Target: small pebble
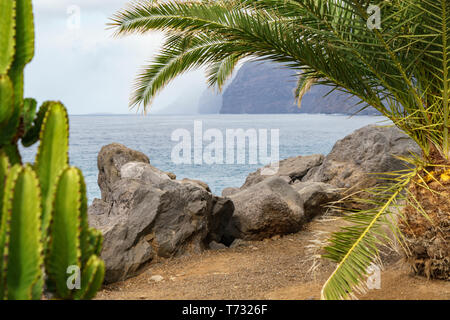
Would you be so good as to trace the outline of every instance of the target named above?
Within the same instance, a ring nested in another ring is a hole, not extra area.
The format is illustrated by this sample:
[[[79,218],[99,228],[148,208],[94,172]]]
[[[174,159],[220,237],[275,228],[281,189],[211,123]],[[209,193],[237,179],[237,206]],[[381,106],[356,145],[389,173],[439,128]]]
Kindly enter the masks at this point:
[[[164,278],[160,275],[155,275],[151,277],[150,276],[150,280],[156,282],[160,282],[164,280]]]

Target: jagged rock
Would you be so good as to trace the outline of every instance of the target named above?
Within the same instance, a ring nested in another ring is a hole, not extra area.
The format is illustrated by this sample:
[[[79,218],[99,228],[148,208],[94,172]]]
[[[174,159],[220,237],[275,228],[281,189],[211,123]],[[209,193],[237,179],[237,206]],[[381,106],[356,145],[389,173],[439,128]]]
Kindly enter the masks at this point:
[[[98,155],[98,168],[99,172],[98,179],[98,184],[101,190],[102,200],[106,201],[111,200],[107,197],[111,192],[111,187],[116,181],[120,179],[120,169],[125,164],[132,161],[145,163],[149,164],[150,162],[149,158],[144,154],[138,151],[132,150],[121,144],[115,143],[102,147]]]
[[[382,181],[372,173],[380,173],[405,169],[405,163],[397,158],[393,155],[410,156],[411,152],[419,154],[420,150],[415,142],[395,127],[384,127],[373,125],[369,125],[358,130],[339,141],[335,144],[331,152],[324,159],[323,164],[309,171],[307,175],[303,177],[302,181],[307,181],[324,182],[340,188],[344,188],[361,189],[375,185]]]
[[[157,257],[166,258],[200,252],[206,249],[211,241],[220,241],[234,209],[233,203],[228,199],[216,197],[198,183],[189,183],[173,180],[164,172],[144,162],[128,162],[121,167],[117,175],[118,179],[114,182],[108,185],[107,201],[95,200],[89,210],[90,225],[104,232],[104,241],[102,255],[106,265],[105,281],[109,283],[122,280],[137,273],[144,266]],[[106,176],[106,181],[112,181]]]
[[[293,188],[298,192],[304,203],[304,210],[306,218],[310,220],[317,216],[322,215],[327,211],[325,205],[331,202],[339,200],[341,197],[341,191],[335,187],[331,185],[319,182],[298,182],[293,184]]]
[[[235,206],[235,210],[227,230],[226,236],[227,241],[231,243],[233,238],[240,238],[246,240],[260,240],[271,237],[278,234],[285,234],[298,232],[306,221],[303,209],[303,202],[299,194],[286,181],[279,177],[272,177],[230,196]]]
[[[286,159],[282,160],[278,163],[278,168],[277,172],[273,175],[264,175],[264,169],[269,168],[270,165],[263,167],[252,173],[248,175],[244,184],[240,189],[245,189],[262,181],[273,176],[281,177],[290,183],[300,180],[313,168],[320,166],[324,160],[324,156],[319,154],[307,156],[299,156]]]

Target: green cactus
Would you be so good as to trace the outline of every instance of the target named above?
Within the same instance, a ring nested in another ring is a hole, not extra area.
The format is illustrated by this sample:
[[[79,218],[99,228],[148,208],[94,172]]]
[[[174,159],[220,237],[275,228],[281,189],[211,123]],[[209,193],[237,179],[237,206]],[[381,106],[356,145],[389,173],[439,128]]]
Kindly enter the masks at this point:
[[[49,101],[44,103],[36,114],[37,101],[31,98],[23,99],[23,72],[26,65],[32,60],[34,53],[34,26],[31,0],[0,1],[0,299],[41,299],[45,282],[48,291],[56,298],[65,299],[92,299],[102,285],[105,269],[103,261],[99,258],[103,239],[102,234],[97,230],[88,227],[86,186],[80,169],[69,167],[68,153],[69,129],[67,110],[60,102]],[[25,148],[40,141],[35,163],[23,165],[18,147],[19,140]],[[70,289],[67,284],[69,267],[76,267],[80,272],[81,288]]]
[[[13,59],[15,42],[14,36],[15,30],[15,1],[0,1],[0,21],[3,21],[0,25],[0,75],[6,74],[9,69]]]
[[[96,292],[99,288],[103,280],[104,268],[103,262],[94,255],[94,249],[89,240],[90,233],[87,224],[87,200],[85,196],[85,183],[81,172],[78,168],[69,167],[63,171],[58,180],[52,214],[52,220],[50,230],[50,238],[46,263],[49,279],[55,283],[58,296],[64,299],[83,299],[90,296],[89,292]],[[81,273],[81,291],[74,291],[69,289],[66,283],[67,277],[67,271],[70,266],[77,266]]]
[[[33,295],[36,291],[34,287],[41,284],[43,260],[42,245],[40,229],[41,220],[40,219],[41,212],[40,205],[40,192],[36,175],[30,166],[25,166],[17,169],[11,177],[4,194],[4,204],[3,221],[7,221],[2,229],[2,237],[5,242],[4,253],[2,257],[3,261],[3,269],[2,282],[6,285],[3,296],[13,300],[21,299],[33,299]]]
[[[61,103],[57,102],[50,102],[46,105],[48,109],[45,115],[40,133],[40,143],[36,157],[35,168],[39,177],[43,201],[42,232],[45,234],[48,228],[52,209],[52,197],[55,190],[58,177],[62,170],[68,166],[68,139],[69,131],[67,111]]]

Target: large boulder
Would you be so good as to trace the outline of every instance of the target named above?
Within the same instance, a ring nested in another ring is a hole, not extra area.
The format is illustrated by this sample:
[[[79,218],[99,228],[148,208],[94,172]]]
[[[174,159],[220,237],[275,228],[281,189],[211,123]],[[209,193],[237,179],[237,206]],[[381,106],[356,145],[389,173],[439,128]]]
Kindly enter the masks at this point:
[[[226,241],[231,243],[236,238],[247,240],[260,240],[277,235],[281,235],[298,232],[302,227],[306,220],[303,208],[303,202],[299,194],[294,190],[290,184],[280,177],[272,177],[232,195],[228,197],[233,201],[235,210],[227,230]]]
[[[419,154],[420,149],[415,142],[395,127],[370,125],[357,130],[335,144],[332,150],[325,158],[323,162],[320,166],[313,168],[301,179],[305,181],[323,182],[341,188],[361,189],[373,186],[382,181],[375,174],[405,169],[405,163],[394,156],[410,156],[411,152]]]
[[[276,166],[268,165],[248,175],[245,182],[241,188],[242,189],[247,188],[273,176],[281,177],[290,183],[300,180],[312,169],[322,164],[325,156],[318,154],[305,156],[299,156],[281,160]],[[274,171],[274,174],[266,174],[271,172]],[[273,168],[277,168],[277,170],[272,170]]]
[[[105,281],[109,283],[122,280],[137,273],[141,268],[155,259],[174,257],[204,250],[209,248],[209,243],[213,241],[221,241],[234,209],[233,203],[228,199],[220,198],[210,193],[201,183],[172,180],[168,174],[150,165],[147,161],[141,162],[132,161],[121,165],[119,172],[111,171],[117,177],[113,183],[109,176],[105,174],[105,180],[110,182],[107,186],[108,190],[102,190],[105,194],[105,200],[95,199],[89,210],[89,221],[92,226],[102,231],[104,238],[102,254],[106,267]],[[99,160],[106,157],[99,155]]]

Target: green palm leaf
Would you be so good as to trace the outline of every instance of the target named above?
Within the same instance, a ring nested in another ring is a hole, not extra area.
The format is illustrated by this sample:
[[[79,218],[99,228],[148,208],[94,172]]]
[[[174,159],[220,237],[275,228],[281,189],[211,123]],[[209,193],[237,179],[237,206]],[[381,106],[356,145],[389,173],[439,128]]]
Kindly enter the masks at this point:
[[[139,76],[131,104],[147,109],[158,92],[177,76],[194,68],[206,67],[208,84],[221,88],[242,59],[260,59],[278,62],[297,71],[300,76],[295,96],[300,99],[309,87],[316,82],[358,97],[363,109],[371,105],[413,139],[422,149],[425,163],[449,162],[450,152],[449,121],[450,115],[449,55],[450,41],[450,5],[447,0],[363,0],[268,0],[174,1],[167,2],[150,1],[137,3],[118,13],[112,19],[111,25],[118,35],[162,31],[167,35],[166,42],[158,56]],[[367,268],[377,256],[377,244],[381,234],[379,227],[395,205],[410,181],[411,173],[407,173],[381,193],[369,211],[361,211],[347,218],[354,224],[331,237],[326,257],[340,264],[322,290],[323,297],[335,299],[349,297],[365,277]],[[382,14],[381,29],[368,29],[369,14],[367,10],[369,4],[379,6]]]

